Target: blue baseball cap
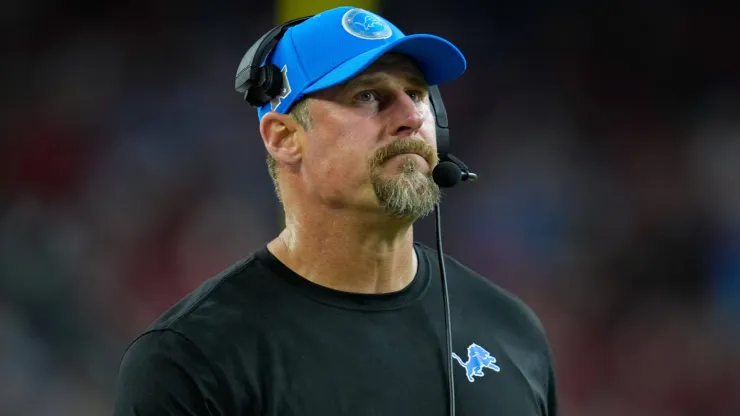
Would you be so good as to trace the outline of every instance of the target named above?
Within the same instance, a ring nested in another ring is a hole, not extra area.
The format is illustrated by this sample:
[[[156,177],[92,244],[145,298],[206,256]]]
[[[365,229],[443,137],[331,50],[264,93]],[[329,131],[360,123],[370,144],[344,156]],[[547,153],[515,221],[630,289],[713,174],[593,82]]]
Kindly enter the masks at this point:
[[[427,34],[406,35],[394,25],[376,14],[359,8],[339,7],[322,12],[287,30],[268,59],[273,64],[280,68],[283,75],[284,87],[279,97],[257,109],[259,120],[269,111],[287,113],[293,104],[303,96],[343,83],[363,71],[381,56],[389,52],[401,53],[415,60],[426,82],[430,85],[435,85],[455,79],[464,73],[467,64],[463,55],[455,45],[440,37]]]

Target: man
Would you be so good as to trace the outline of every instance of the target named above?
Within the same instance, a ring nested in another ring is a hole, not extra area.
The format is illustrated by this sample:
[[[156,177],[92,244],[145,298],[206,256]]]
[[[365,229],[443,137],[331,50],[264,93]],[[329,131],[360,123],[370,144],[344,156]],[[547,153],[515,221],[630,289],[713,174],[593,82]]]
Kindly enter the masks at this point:
[[[458,49],[446,41],[429,35],[407,36],[381,17],[363,10],[344,7],[324,12],[288,30],[268,60],[282,70],[285,85],[279,97],[259,109],[260,133],[269,156],[267,161],[285,212],[285,228],[273,241],[204,284],[164,314],[128,348],[121,362],[115,408],[117,416],[188,415],[446,415],[448,409],[447,354],[439,267],[433,250],[413,240],[413,222],[432,211],[440,192],[430,175],[437,162],[434,118],[429,106],[428,86],[455,79],[465,71],[466,62]],[[549,345],[538,319],[527,306],[449,256],[446,261],[449,278],[457,415],[556,415],[555,385]]]

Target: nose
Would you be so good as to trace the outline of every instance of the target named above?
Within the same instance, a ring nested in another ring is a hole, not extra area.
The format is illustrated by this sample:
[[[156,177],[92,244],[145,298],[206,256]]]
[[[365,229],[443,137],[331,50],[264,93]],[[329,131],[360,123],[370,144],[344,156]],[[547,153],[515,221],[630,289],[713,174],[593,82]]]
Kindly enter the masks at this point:
[[[393,102],[389,109],[392,119],[389,125],[390,131],[390,136],[402,137],[413,136],[422,127],[424,120],[424,115],[421,106],[413,100],[404,92],[398,94],[397,98]]]

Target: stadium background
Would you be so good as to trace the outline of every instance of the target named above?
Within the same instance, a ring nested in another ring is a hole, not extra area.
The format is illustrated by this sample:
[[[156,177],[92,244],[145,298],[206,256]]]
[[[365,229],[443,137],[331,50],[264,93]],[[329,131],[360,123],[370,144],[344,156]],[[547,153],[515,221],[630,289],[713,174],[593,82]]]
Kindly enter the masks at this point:
[[[449,38],[467,55],[470,70],[459,80],[441,88],[451,118],[454,150],[480,175],[480,182],[446,192],[443,223],[448,252],[529,302],[544,321],[555,351],[563,416],[670,415],[740,415],[740,75],[738,11],[705,3],[701,7],[667,1],[606,0],[599,2],[505,0],[483,5],[469,0],[405,0],[382,2],[368,0],[353,3],[382,13],[407,33],[430,32]],[[0,415],[108,415],[118,359],[127,343],[162,311],[209,276],[256,249],[277,232],[280,221],[254,113],[233,89],[235,67],[253,41],[277,22],[341,3],[334,1],[305,2],[87,1],[9,0],[2,4],[3,63],[0,161]],[[420,240],[433,244],[433,222],[425,218],[416,229]]]

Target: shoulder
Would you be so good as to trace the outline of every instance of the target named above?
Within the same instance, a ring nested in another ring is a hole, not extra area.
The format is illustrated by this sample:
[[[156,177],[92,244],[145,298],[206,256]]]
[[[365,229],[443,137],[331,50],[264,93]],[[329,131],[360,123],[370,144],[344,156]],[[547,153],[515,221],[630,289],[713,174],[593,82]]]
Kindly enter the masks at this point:
[[[140,369],[147,367],[147,371],[165,377],[166,372],[160,371],[164,368],[176,368],[179,372],[188,370],[180,365],[186,363],[188,367],[196,366],[200,363],[206,363],[202,354],[195,345],[186,337],[176,331],[165,329],[161,330],[149,330],[141,334],[129,344],[124,353],[120,365],[120,371],[123,376],[141,375]],[[180,374],[170,374],[176,376]]]
[[[204,327],[221,326],[235,319],[240,320],[244,318],[244,308],[257,306],[252,300],[262,298],[265,291],[270,290],[264,286],[274,283],[269,279],[264,278],[268,273],[259,260],[259,250],[231,265],[216,275],[209,278],[161,314],[149,327],[147,331],[169,330],[182,334],[191,339],[194,332],[198,332]]]
[[[119,364],[117,400],[128,409],[133,403],[167,413],[158,403],[178,403],[183,396],[193,401],[189,405],[194,408],[210,400],[230,406],[234,397],[250,396],[254,391],[244,391],[245,386],[234,387],[233,379],[233,369],[247,363],[240,362],[240,351],[234,349],[234,345],[249,345],[249,343],[231,342],[237,337],[241,339],[254,338],[259,329],[252,325],[259,325],[261,313],[252,313],[270,300],[264,293],[273,290],[268,286],[275,284],[275,279],[266,278],[267,272],[255,252],[225,269],[220,273],[210,278],[159,316],[153,323],[127,345]]]
[[[511,328],[542,347],[549,348],[545,329],[540,319],[532,307],[522,299],[511,292],[494,283],[492,279],[486,277],[464,264],[449,254],[445,254],[444,258],[447,275],[451,305],[462,302],[466,308],[493,320],[498,328]],[[438,270],[438,251],[418,242],[417,246],[425,252],[433,270]]]
[[[153,345],[152,338],[168,340],[170,348],[187,350],[190,354],[200,353],[215,366],[228,365],[229,346],[246,342],[265,330],[265,317],[279,290],[279,281],[272,276],[261,260],[260,249],[208,279],[161,314],[158,318],[142,331],[143,335],[131,343],[136,344],[144,342]]]
[[[196,358],[208,361],[207,355],[203,353],[199,340],[201,333],[214,322],[223,321],[224,315],[228,313],[228,293],[238,277],[250,268],[254,258],[250,256],[232,265],[217,275],[210,278],[165,311],[126,346],[120,365],[122,369],[138,367],[144,363],[162,363],[179,358],[186,362],[197,362]]]
[[[125,352],[120,363],[115,388],[115,415],[152,414],[165,414],[185,407],[194,413],[205,412],[205,402],[220,403],[219,407],[228,402],[222,396],[225,392],[220,388],[226,384],[222,373],[216,372],[195,345],[179,333],[169,330],[152,330],[144,333],[131,343]],[[224,414],[223,408],[214,414]]]

